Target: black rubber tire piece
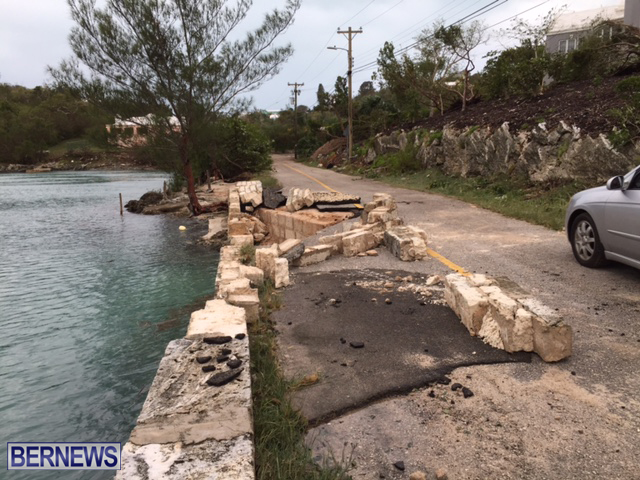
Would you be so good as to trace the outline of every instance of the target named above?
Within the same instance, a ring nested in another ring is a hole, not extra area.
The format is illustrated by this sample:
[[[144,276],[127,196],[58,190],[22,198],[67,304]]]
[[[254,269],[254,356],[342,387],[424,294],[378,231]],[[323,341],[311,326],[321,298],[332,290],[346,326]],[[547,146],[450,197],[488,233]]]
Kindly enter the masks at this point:
[[[591,268],[599,268],[607,263],[604,251],[604,247],[600,240],[598,232],[595,223],[590,215],[586,213],[580,213],[574,220],[571,226],[571,244],[574,256],[581,265]],[[583,233],[592,233],[593,251],[590,255],[583,250],[581,255],[579,243],[580,238],[578,231],[580,226]]]

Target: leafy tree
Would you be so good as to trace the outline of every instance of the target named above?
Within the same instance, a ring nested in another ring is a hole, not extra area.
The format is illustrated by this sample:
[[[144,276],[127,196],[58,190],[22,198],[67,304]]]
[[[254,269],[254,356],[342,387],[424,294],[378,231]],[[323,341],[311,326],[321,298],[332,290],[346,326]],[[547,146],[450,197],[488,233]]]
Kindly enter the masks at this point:
[[[539,17],[536,22],[531,22],[521,19],[514,20],[510,28],[501,32],[502,35],[511,37],[519,41],[518,46],[499,51],[490,52],[487,56],[488,60],[482,75],[483,88],[488,97],[496,97],[507,98],[512,95],[523,95],[527,96],[539,94],[543,92],[550,72],[559,61],[563,61],[562,57],[554,58],[547,50],[545,46],[546,38],[564,7],[557,9],[552,9],[543,17]]]
[[[231,7],[223,0],[108,0],[103,8],[97,8],[95,0],[68,0],[75,25],[70,35],[70,43],[75,57],[50,71],[57,83],[70,86],[82,97],[124,117],[152,114],[158,128],[165,134],[167,142],[178,155],[187,182],[190,201],[194,215],[203,212],[195,193],[192,154],[208,141],[212,124],[225,112],[248,105],[239,95],[247,93],[278,72],[279,68],[292,54],[292,46],[277,47],[273,45],[275,40],[291,23],[301,0],[287,0],[283,10],[275,10],[265,16],[261,25],[241,39],[232,40],[235,30],[246,16],[252,5],[251,0],[237,0]],[[179,124],[179,128],[172,128],[170,121],[172,115]]]
[[[334,88],[334,92],[331,98],[332,102],[332,106],[338,115],[345,117],[347,116],[348,106],[348,90],[347,79],[341,76],[337,76]]]
[[[445,83],[445,87],[457,94],[462,99],[462,112],[466,109],[466,103],[474,97],[473,86],[470,81],[470,74],[475,69],[475,65],[472,59],[472,51],[485,40],[484,29],[480,22],[474,21],[467,27],[463,27],[458,24],[447,27],[441,26],[435,31],[434,35],[435,39],[441,41],[446,48],[445,55],[452,60],[451,65],[457,69],[461,66],[462,85],[461,89],[456,81],[454,87],[448,87],[448,83]]]
[[[319,84],[316,96],[317,96],[317,106],[314,108],[319,111],[324,111],[328,109],[330,105],[330,96],[325,90],[322,84]]]
[[[375,89],[374,85],[372,81],[365,81],[360,85],[358,93],[359,96],[365,96],[375,94]]]

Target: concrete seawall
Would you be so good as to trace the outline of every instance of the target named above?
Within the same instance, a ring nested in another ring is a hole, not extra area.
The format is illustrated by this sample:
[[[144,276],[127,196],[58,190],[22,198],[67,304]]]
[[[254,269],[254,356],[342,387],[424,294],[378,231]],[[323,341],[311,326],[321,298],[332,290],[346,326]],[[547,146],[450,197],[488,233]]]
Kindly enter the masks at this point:
[[[250,480],[255,478],[249,342],[247,334],[247,322],[257,318],[259,300],[256,286],[263,282],[263,273],[259,268],[243,266],[238,260],[241,246],[235,245],[222,248],[216,283],[216,298],[207,302],[204,309],[193,312],[185,338],[169,342],[134,429],[122,452],[122,470],[116,475],[116,479],[232,479]],[[240,206],[237,191],[232,188],[229,198],[229,223],[240,215]]]

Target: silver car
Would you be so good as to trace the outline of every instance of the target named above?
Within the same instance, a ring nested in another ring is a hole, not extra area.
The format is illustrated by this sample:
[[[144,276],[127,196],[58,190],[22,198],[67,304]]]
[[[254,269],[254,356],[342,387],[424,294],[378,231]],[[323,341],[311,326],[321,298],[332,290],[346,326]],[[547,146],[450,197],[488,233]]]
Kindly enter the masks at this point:
[[[588,267],[599,267],[609,259],[640,269],[640,165],[624,176],[617,176],[609,179],[606,185],[582,191],[572,197],[566,213],[565,226],[576,260],[582,265]]]

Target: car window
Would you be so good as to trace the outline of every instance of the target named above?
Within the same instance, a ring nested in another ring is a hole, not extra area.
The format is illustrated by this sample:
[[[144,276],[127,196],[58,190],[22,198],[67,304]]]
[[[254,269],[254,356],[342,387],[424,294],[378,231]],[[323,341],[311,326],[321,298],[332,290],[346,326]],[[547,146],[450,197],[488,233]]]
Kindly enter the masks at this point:
[[[636,190],[640,190],[640,171],[638,172],[637,172],[633,180],[632,180],[630,184],[629,189]]]
[[[630,185],[626,188],[631,189],[640,189],[640,166],[625,175],[624,178],[624,183]]]

